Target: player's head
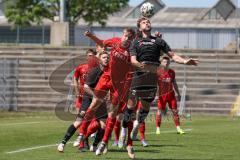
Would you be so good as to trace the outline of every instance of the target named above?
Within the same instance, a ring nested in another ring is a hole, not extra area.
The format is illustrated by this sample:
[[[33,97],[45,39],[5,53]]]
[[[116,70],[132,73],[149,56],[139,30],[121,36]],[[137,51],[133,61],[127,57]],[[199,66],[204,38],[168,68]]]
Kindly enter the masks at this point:
[[[105,67],[108,66],[109,60],[109,54],[108,53],[104,51],[105,52],[100,52],[99,55],[100,64]]]
[[[89,58],[96,55],[96,51],[95,51],[92,49],[88,49],[86,52],[87,58]]]
[[[166,57],[163,57],[161,61],[161,65],[165,68],[168,68],[170,64],[170,58],[165,56]]]
[[[102,52],[106,50],[106,48],[101,46],[97,44],[96,45],[96,52],[98,53]]]
[[[137,24],[137,28],[138,26],[139,31],[146,32],[150,32],[151,30],[151,23],[149,19],[145,17],[141,17],[143,18],[138,19]]]
[[[131,28],[125,28],[123,31],[123,36],[122,34],[121,41],[122,47],[127,48],[129,48],[130,45],[132,40],[135,38],[135,31]]]

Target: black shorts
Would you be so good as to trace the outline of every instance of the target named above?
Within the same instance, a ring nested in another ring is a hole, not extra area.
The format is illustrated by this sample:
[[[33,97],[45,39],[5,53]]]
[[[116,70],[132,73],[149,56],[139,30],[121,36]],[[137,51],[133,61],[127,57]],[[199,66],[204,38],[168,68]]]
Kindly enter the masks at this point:
[[[140,71],[136,71],[134,74],[133,79],[132,77],[131,92],[132,96],[136,96],[136,97],[146,101],[148,102],[152,102],[155,98],[155,97],[157,90],[157,73],[153,72]]]
[[[84,96],[82,102],[80,110],[80,113],[82,111],[86,112],[90,105],[92,101],[92,97],[90,96]]]
[[[95,112],[95,115],[96,119],[106,119],[108,117],[107,106],[106,102],[104,102],[100,105],[102,106],[99,106]],[[82,105],[80,110],[80,114],[82,111],[86,112],[90,105],[92,101],[92,97],[90,96],[84,96],[82,101]]]
[[[105,102],[103,102],[100,107],[99,106],[95,113],[95,116],[97,120],[102,119],[107,119],[108,118],[107,103]]]

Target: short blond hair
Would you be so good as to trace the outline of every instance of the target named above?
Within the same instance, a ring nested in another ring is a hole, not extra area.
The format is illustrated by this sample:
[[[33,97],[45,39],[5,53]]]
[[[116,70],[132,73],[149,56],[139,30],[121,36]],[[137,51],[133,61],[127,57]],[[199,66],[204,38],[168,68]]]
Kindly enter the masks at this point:
[[[97,56],[99,59],[103,54],[107,54],[108,56],[108,52],[104,51],[100,52],[99,53],[98,51]]]

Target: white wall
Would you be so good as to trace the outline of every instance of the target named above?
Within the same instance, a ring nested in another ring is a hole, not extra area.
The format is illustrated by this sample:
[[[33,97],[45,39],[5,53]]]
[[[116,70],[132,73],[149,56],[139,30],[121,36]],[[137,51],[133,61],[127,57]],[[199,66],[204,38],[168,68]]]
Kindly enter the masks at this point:
[[[171,47],[172,48],[176,48],[181,49],[185,48],[198,49],[222,49],[228,45],[228,44],[236,39],[235,35],[235,30],[231,29],[161,29],[159,30],[163,33],[163,37]]]
[[[162,33],[163,35],[164,40],[169,44],[171,48],[176,49],[182,49],[186,48],[195,49],[221,49],[225,48],[228,44],[236,39],[235,36],[235,30],[233,29],[189,29],[167,28],[155,28],[151,31],[153,32],[158,31]],[[116,36],[121,36],[123,28],[117,27],[113,28],[109,27],[104,28],[98,27],[94,27],[90,29],[98,36],[102,39],[107,39]],[[78,45],[93,45],[95,44],[84,37],[82,35],[86,29],[86,28],[81,27],[77,26],[75,32],[75,44]]]

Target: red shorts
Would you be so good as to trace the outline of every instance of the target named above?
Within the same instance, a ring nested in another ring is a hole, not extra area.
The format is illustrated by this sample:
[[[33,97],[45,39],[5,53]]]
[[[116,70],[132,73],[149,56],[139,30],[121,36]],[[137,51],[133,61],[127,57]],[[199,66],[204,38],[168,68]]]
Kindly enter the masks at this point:
[[[95,86],[95,90],[94,92],[97,98],[104,99],[106,96],[108,92],[109,90],[110,92],[110,100],[113,105],[117,105],[118,103],[118,97],[119,97],[117,92],[113,87],[112,81],[110,76],[109,74],[104,72],[100,78],[96,87]]]
[[[173,92],[168,93],[170,94],[165,94],[159,97],[158,102],[158,109],[161,110],[165,110],[166,108],[166,104],[168,103],[169,108],[172,109],[177,109],[177,101],[175,95],[175,93]]]
[[[130,83],[130,81],[128,81],[124,83],[119,83],[117,87],[118,88],[114,88],[112,80],[110,75],[108,72],[104,72],[100,78],[94,92],[97,97],[101,99],[104,99],[109,91],[110,91],[110,100],[113,105],[117,105],[122,101],[126,103],[128,99],[128,94]]]

